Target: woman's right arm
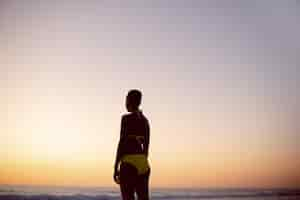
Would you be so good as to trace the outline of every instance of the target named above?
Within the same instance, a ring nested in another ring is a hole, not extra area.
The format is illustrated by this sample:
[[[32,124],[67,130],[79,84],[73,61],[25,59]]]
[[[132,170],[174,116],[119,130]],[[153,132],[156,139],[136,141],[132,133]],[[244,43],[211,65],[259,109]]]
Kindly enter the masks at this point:
[[[147,158],[148,156],[149,149],[150,137],[150,126],[148,120],[146,120],[146,125],[145,130],[146,128],[145,133],[145,151]]]

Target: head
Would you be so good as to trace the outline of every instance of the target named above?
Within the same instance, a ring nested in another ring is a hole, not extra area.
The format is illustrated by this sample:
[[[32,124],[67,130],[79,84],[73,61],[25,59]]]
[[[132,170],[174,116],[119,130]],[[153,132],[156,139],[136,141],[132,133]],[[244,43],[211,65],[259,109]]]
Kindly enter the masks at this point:
[[[139,90],[133,89],[134,90],[130,90],[127,95],[126,100],[126,107],[128,111],[129,112],[133,112],[138,110],[141,103],[142,95],[142,94]]]

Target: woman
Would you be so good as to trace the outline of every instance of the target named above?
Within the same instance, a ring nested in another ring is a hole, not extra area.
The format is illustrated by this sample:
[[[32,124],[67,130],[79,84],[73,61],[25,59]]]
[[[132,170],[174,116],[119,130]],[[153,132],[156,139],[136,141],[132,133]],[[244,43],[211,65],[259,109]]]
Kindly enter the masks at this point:
[[[149,200],[149,188],[148,190],[149,183],[150,167],[148,163],[149,140],[150,132],[149,124],[147,118],[143,114],[139,107],[141,103],[142,93],[138,90],[129,90],[126,100],[126,107],[129,113],[122,116],[121,125],[120,138],[118,146],[115,164],[114,169],[114,180],[118,185],[119,183],[123,200],[134,200],[135,191],[139,200]]]

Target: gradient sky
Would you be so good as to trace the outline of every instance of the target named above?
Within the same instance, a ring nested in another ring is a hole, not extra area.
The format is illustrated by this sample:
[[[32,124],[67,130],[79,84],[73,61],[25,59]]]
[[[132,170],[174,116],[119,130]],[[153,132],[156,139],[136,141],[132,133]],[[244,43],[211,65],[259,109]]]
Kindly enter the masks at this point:
[[[121,115],[126,112],[124,102],[127,91],[132,88],[140,88],[144,95],[142,110],[151,122],[150,162],[152,166],[151,186],[159,187],[300,187],[300,124],[300,56],[300,5],[299,1],[195,1],[49,1],[20,1],[0,0],[0,170],[0,184],[76,185],[85,186],[112,186],[113,165],[118,141]]]

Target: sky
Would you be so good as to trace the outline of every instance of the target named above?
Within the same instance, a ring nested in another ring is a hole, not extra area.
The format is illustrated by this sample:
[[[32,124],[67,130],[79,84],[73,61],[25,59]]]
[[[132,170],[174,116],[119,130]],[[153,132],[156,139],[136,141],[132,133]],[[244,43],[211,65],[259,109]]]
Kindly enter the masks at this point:
[[[150,159],[151,167],[150,187],[300,187],[300,126],[298,122],[300,117],[300,39],[300,5],[299,1],[186,1],[108,1],[104,0],[94,1],[33,1],[0,0],[0,158],[0,184],[103,186],[115,186],[112,177],[114,160],[119,137],[121,115],[126,114],[125,97],[129,89],[136,88],[143,92],[143,100],[141,108],[151,123]]]

